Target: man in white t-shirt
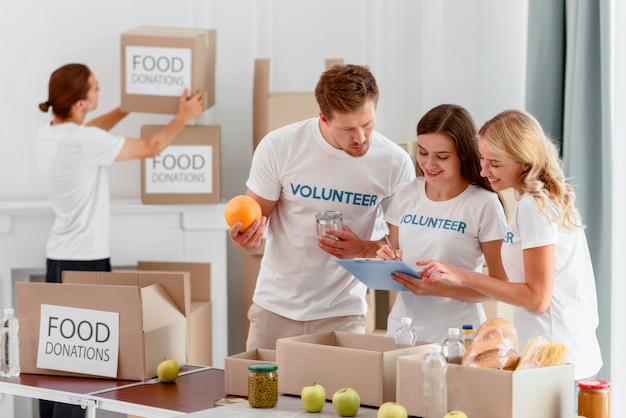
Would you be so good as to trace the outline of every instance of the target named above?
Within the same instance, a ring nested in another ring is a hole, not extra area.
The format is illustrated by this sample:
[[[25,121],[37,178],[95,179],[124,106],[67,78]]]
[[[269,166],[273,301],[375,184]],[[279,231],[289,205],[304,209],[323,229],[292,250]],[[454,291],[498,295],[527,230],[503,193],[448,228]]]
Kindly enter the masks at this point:
[[[364,333],[367,307],[365,299],[366,287],[338,265],[334,258],[374,257],[381,243],[370,240],[379,208],[385,210],[397,186],[414,178],[415,170],[410,156],[392,141],[375,131],[378,88],[374,77],[367,67],[353,65],[336,66],[322,74],[315,91],[316,99],[320,107],[319,117],[294,123],[268,133],[259,144],[254,154],[246,192],[260,204],[264,217],[240,234],[241,221],[233,225],[229,233],[234,245],[245,251],[254,251],[260,246],[267,229],[267,239],[251,307],[248,313],[250,324],[246,350],[258,348],[274,349],[277,338],[336,330]],[[337,239],[317,235],[315,214],[326,210],[340,211],[343,215],[343,230],[326,230]]]

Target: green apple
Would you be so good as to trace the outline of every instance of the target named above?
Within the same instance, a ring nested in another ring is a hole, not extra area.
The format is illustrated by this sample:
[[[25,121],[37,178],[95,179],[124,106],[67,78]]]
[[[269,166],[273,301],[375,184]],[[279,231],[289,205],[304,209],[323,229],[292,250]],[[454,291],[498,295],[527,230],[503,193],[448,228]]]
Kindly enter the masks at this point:
[[[468,418],[466,414],[464,412],[454,410],[456,411],[451,411],[444,416],[443,418]]]
[[[315,384],[311,386],[305,386],[301,391],[301,398],[304,409],[308,412],[320,412],[323,408],[325,404],[326,400],[326,392],[324,387],[320,384]]]
[[[399,403],[393,402],[386,402],[381,405],[379,409],[377,414],[377,418],[408,418],[408,413],[405,407]]]
[[[179,368],[178,363],[174,360],[164,360],[158,364],[157,369],[157,374],[159,381],[165,383],[169,383],[173,382],[177,379],[179,372]]]
[[[356,415],[359,409],[360,405],[360,397],[358,393],[355,389],[349,388],[341,388],[334,393],[332,398],[332,402],[333,406],[339,415],[343,417],[352,417]]]

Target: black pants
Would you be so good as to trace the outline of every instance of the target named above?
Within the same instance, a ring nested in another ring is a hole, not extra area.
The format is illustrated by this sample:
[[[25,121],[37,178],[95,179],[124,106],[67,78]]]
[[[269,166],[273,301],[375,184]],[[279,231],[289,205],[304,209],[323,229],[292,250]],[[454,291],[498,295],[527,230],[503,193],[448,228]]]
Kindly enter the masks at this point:
[[[80,261],[54,260],[47,259],[46,278],[46,282],[57,283],[62,283],[62,273],[64,270],[79,271],[111,271],[110,259]],[[67,404],[43,400],[39,400],[39,412],[40,418],[85,418],[85,410],[78,405]]]

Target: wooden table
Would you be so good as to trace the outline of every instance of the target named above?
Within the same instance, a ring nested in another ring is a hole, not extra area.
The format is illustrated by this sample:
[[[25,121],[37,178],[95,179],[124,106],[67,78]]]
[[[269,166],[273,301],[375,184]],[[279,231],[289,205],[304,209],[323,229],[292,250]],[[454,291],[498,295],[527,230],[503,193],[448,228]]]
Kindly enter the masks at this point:
[[[25,374],[12,378],[0,378],[0,392],[14,395],[80,405],[87,410],[87,418],[95,418],[97,408],[120,413],[158,418],[179,416],[183,414],[214,408],[214,401],[225,397],[223,370],[206,367],[190,366],[182,366],[178,379],[173,383],[161,383],[156,379],[138,382],[123,380],[71,377]]]

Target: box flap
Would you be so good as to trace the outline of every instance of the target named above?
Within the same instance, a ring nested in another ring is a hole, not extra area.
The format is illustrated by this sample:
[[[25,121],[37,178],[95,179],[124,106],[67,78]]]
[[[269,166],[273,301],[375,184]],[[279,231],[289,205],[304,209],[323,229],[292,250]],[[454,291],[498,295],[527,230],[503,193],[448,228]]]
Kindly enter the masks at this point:
[[[64,271],[62,275],[63,283],[93,284],[102,285],[115,285],[136,286],[143,287],[158,283],[162,285],[165,290],[172,299],[179,310],[187,317],[191,309],[191,294],[190,275],[186,272],[168,272],[132,271],[101,272],[81,271]]]
[[[172,359],[181,364],[186,363],[186,334],[187,324],[185,316],[180,312],[161,284],[157,284],[141,287],[141,292],[143,307],[144,331],[144,344],[151,349],[146,351],[145,360],[145,378],[155,377],[158,364],[163,360]]]
[[[189,272],[191,285],[191,301],[211,301],[211,263],[189,262],[168,262],[146,261],[138,261],[137,266],[138,270],[143,271],[159,271],[182,272]]]
[[[164,325],[168,325],[172,323],[176,323],[181,319],[185,318],[176,306],[173,300],[165,290],[161,284],[157,283],[152,285],[141,287],[141,293],[143,308],[143,330],[145,333],[150,332]]]

